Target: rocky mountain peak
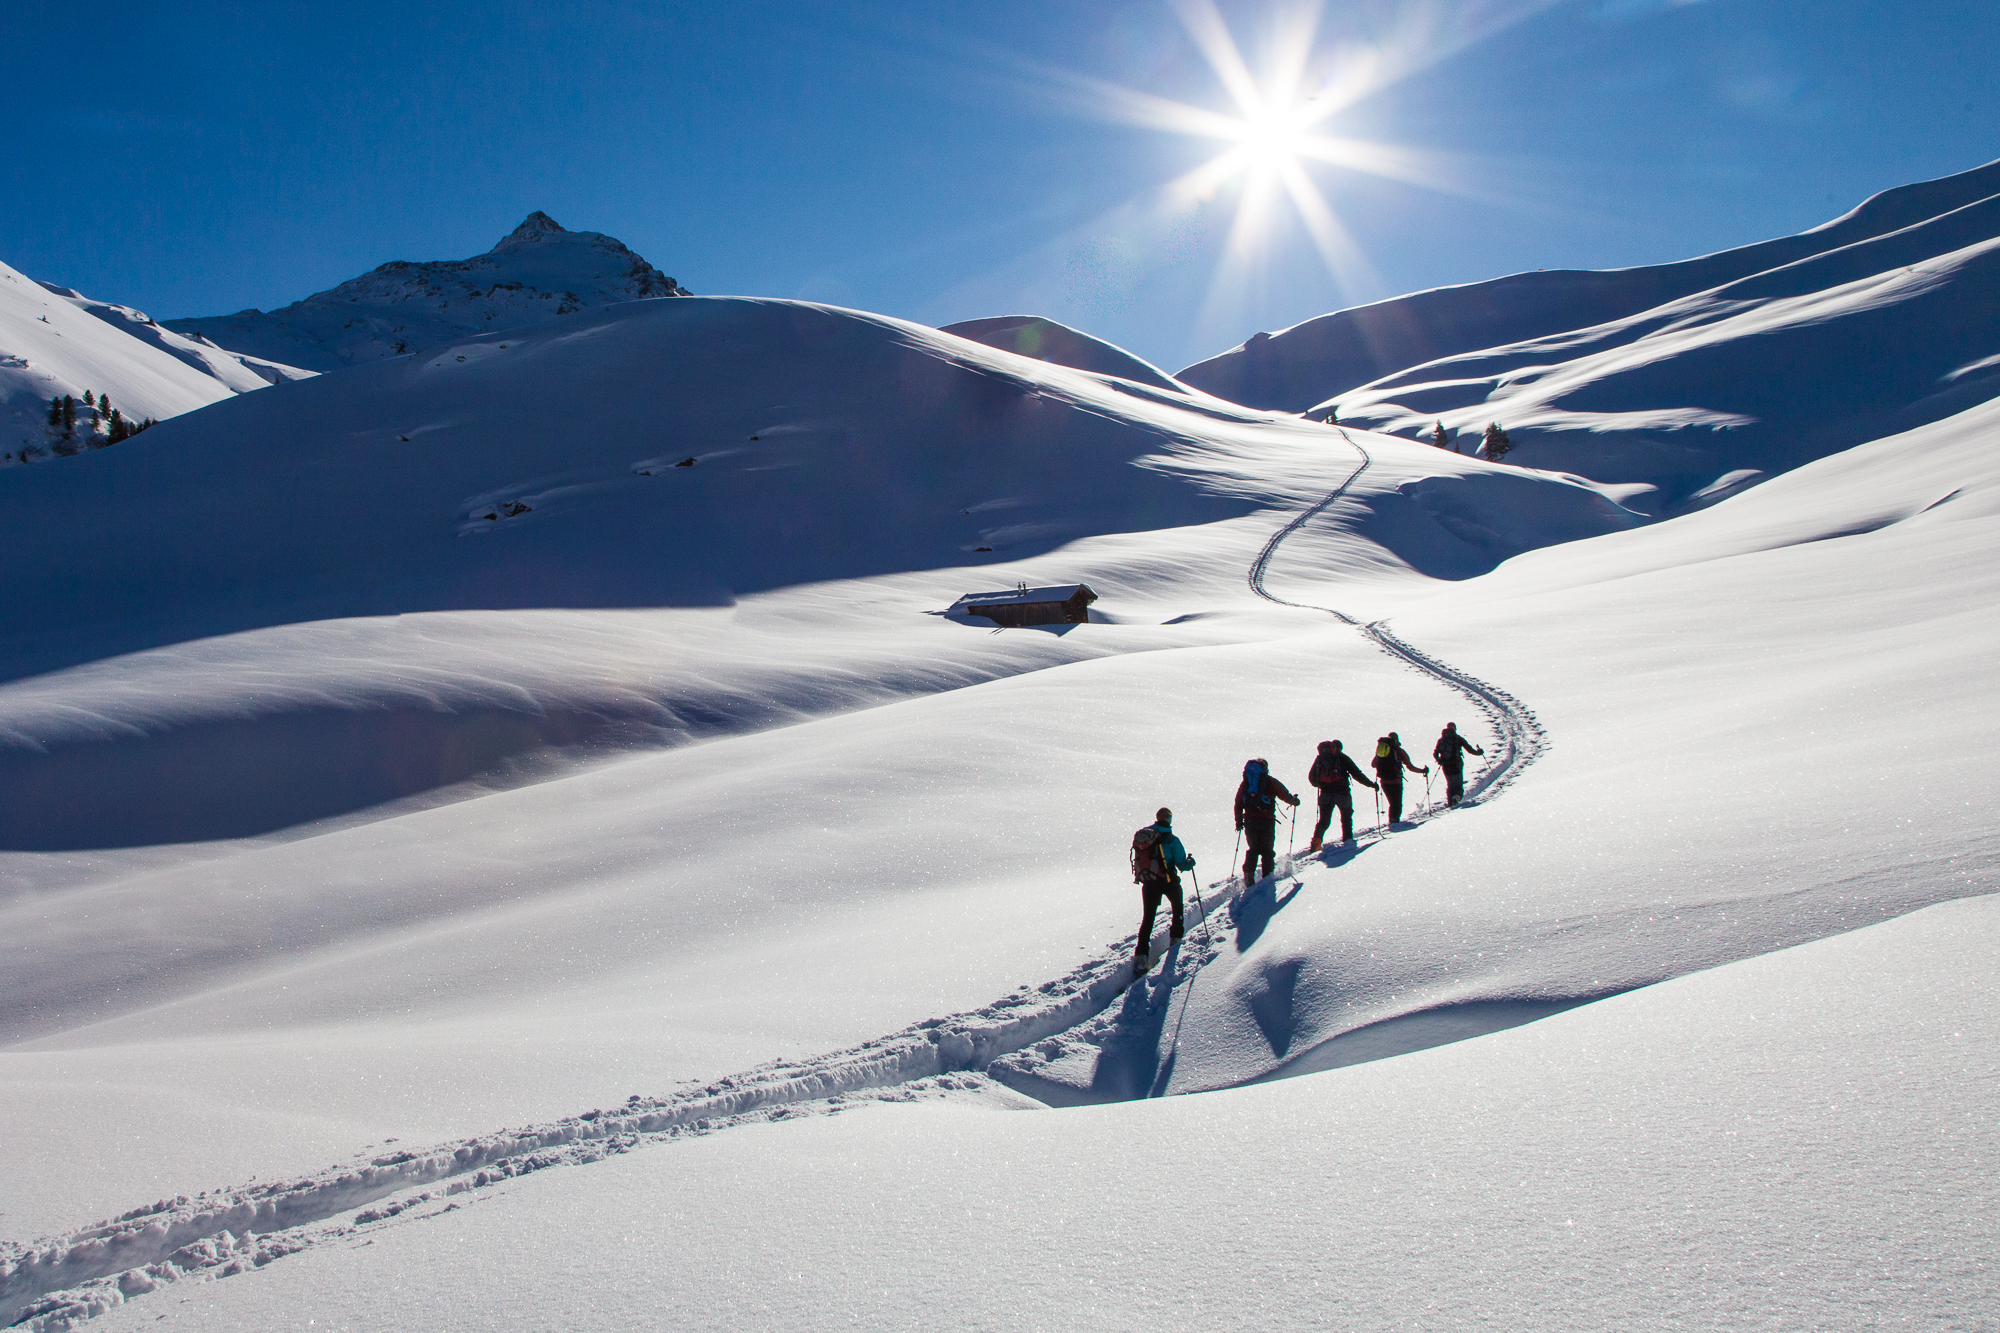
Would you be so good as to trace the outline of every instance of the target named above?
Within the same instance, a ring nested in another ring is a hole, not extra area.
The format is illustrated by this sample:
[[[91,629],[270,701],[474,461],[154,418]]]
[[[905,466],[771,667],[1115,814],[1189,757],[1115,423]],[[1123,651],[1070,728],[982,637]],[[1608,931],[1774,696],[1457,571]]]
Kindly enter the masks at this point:
[[[552,236],[566,234],[565,229],[544,211],[533,211],[510,233],[493,248],[498,251],[537,242]]]

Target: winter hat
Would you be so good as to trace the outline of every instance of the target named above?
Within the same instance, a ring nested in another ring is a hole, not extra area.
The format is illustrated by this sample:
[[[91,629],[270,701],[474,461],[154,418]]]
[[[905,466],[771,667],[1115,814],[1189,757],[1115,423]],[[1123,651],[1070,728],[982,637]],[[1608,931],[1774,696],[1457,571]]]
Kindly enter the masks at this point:
[[[1156,811],[1156,822],[1163,825],[1170,825],[1172,818],[1172,812],[1170,808],[1162,806]]]

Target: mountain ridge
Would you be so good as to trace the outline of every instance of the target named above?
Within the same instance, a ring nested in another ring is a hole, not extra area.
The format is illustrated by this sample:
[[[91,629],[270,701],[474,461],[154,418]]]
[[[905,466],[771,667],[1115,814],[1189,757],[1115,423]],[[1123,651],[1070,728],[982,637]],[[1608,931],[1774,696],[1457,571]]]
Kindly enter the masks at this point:
[[[595,232],[566,230],[546,212],[535,210],[487,252],[463,259],[423,261],[393,260],[324,291],[269,312],[250,309],[227,315],[170,319],[163,323],[179,333],[202,336],[228,350],[323,371],[404,355],[458,338],[536,324],[579,310],[627,301],[689,294],[677,282],[614,237]]]

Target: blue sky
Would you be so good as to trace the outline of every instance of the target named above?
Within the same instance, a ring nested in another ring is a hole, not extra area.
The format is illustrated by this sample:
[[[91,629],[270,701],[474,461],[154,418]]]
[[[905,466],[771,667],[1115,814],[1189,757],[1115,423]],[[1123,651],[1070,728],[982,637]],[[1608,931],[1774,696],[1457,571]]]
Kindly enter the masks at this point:
[[[696,292],[809,297],[934,323],[999,313],[1043,313],[1117,342],[1172,369],[1266,330],[1362,300],[1532,268],[1621,266],[1674,259],[1815,226],[1878,190],[2000,158],[2000,6],[1921,0],[1892,3],[1630,0],[1327,4],[1312,42],[1272,35],[1299,6],[1218,2],[1251,70],[1304,48],[1307,84],[1366,92],[1316,128],[1334,136],[1395,146],[1429,185],[1318,163],[1307,171],[1353,245],[1337,277],[1292,208],[1271,208],[1238,252],[1229,241],[1241,190],[1227,181],[1206,199],[1161,198],[1161,186],[1218,152],[1218,143],[1120,119],[1106,85],[1228,113],[1226,88],[1167,2],[935,0],[924,4],[535,5],[510,3],[9,6],[0,29],[15,57],[0,99],[0,258],[24,271],[167,317],[280,306],[392,259],[458,258],[485,250],[532,209],[620,238]]]

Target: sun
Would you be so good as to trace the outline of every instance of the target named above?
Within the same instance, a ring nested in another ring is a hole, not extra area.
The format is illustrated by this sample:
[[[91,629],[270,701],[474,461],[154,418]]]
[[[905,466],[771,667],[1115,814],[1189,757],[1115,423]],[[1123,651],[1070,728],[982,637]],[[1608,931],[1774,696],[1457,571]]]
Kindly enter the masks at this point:
[[[1297,161],[1307,147],[1307,137],[1303,120],[1294,110],[1280,109],[1260,113],[1239,122],[1237,137],[1250,164],[1263,171],[1276,172]]]
[[[1279,7],[1267,13],[1263,64],[1254,71],[1212,0],[1166,0],[1231,103],[1227,111],[1186,102],[1079,74],[1043,68],[1042,75],[1087,114],[1217,143],[1217,153],[1163,186],[1150,203],[1123,206],[1171,216],[1233,195],[1235,209],[1225,250],[1211,285],[1213,295],[1229,288],[1243,269],[1269,253],[1287,211],[1302,225],[1335,282],[1350,295],[1371,299],[1381,284],[1315,177],[1327,167],[1360,172],[1449,193],[1462,193],[1442,159],[1416,150],[1330,133],[1343,109],[1545,7],[1553,0],[1494,0],[1449,20],[1456,11],[1418,3],[1402,7],[1397,27],[1372,41],[1346,40],[1337,50],[1321,51],[1319,0],[1277,0]]]

